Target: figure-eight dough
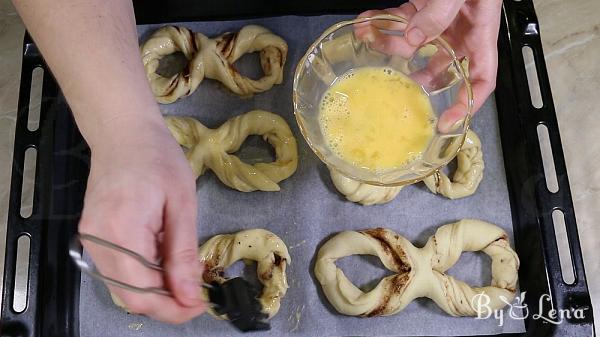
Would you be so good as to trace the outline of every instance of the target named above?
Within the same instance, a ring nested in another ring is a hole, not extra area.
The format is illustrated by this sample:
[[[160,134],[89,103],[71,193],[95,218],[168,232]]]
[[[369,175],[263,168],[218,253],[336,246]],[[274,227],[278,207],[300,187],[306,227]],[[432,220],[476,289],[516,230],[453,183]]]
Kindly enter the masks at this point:
[[[215,282],[222,283],[226,281],[223,274],[225,268],[242,259],[257,261],[257,277],[264,287],[259,298],[263,311],[270,319],[278,312],[281,299],[285,296],[288,286],[286,276],[286,267],[291,261],[286,245],[278,236],[264,229],[249,229],[234,234],[218,235],[213,237],[199,248],[199,257],[205,268],[202,280],[208,284]],[[208,312],[217,317],[215,312],[209,308]],[[208,298],[207,290],[203,290],[204,297]],[[223,315],[218,317],[226,319]]]
[[[483,177],[484,165],[481,142],[476,133],[472,130],[468,130],[464,143],[457,155],[457,168],[451,180],[447,175],[440,170],[437,171],[423,180],[429,190],[434,193],[438,193],[450,199],[462,198],[473,194],[477,189]],[[330,174],[333,182],[337,190],[344,195],[348,200],[366,205],[381,204],[387,203],[395,198],[401,190],[402,186],[391,186],[393,187],[371,185],[359,182],[344,176],[330,167]]]
[[[167,126],[179,144],[186,148],[186,156],[197,178],[204,173],[207,168],[211,169],[225,185],[243,192],[248,192],[257,190],[268,191],[280,191],[278,183],[292,175],[296,171],[298,158],[296,141],[288,125],[283,118],[270,112],[259,110],[254,110],[228,120],[217,129],[209,129],[193,118],[185,117],[166,117]],[[274,147],[276,160],[270,163],[257,163],[253,165],[247,164],[231,153],[236,152],[249,135],[262,135],[265,140]]]
[[[142,59],[150,85],[157,101],[164,104],[173,102],[182,96],[186,96],[195,91],[204,77],[218,80],[233,92],[239,95],[247,96],[268,90],[275,84],[280,84],[283,79],[283,67],[286,60],[288,47],[284,40],[263,27],[254,25],[244,26],[238,33],[225,33],[211,40],[201,33],[194,33],[185,27],[167,26],[158,29],[141,47]],[[233,65],[243,54],[260,51],[260,62],[264,76],[256,81],[240,74]],[[183,71],[168,78],[158,75],[156,71],[159,65],[160,59],[176,52],[181,52],[188,60],[188,65]]]
[[[473,305],[480,294],[489,296],[488,308],[480,308],[482,314],[501,308],[514,299],[517,284],[519,261],[518,256],[510,246],[505,232],[495,225],[482,221],[470,219],[465,219],[458,222],[441,226],[422,249],[416,248],[406,239],[390,230],[379,228],[360,231],[347,231],[339,233],[324,244],[319,251],[315,267],[315,274],[327,298],[337,311],[343,314],[357,316],[383,316],[396,314],[417,297],[427,297],[433,300],[439,307],[452,316],[477,316],[477,307]],[[335,264],[336,259],[355,254],[365,254],[378,256],[386,267],[397,274],[383,278],[373,290],[365,293],[355,286]],[[463,251],[482,251],[492,258],[491,272],[492,279],[491,285],[479,288],[473,287],[444,273],[456,263]]]

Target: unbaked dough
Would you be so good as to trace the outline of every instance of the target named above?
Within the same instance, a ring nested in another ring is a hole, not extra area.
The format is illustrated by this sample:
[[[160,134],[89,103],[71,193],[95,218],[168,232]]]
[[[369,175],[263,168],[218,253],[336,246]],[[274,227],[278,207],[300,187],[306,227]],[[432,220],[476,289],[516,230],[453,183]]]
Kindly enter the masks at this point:
[[[234,189],[244,192],[259,190],[266,191],[280,191],[279,182],[291,176],[296,171],[298,159],[296,141],[288,125],[283,118],[273,113],[261,110],[254,110],[228,120],[217,129],[210,129],[201,124],[198,120],[187,117],[165,117],[166,123],[173,136],[186,151],[186,156],[197,178],[202,175],[207,168],[211,169],[224,184]],[[249,135],[262,135],[265,140],[274,147],[276,160],[270,163],[258,163],[251,165],[243,162],[237,156],[230,154],[237,151]]]
[[[233,92],[242,96],[247,96],[268,90],[275,84],[280,84],[283,79],[283,67],[286,60],[288,48],[287,43],[281,38],[263,27],[255,25],[244,26],[238,33],[225,33],[215,38],[211,39],[200,33],[194,33],[185,27],[173,26],[165,26],[159,29],[146,41],[141,46],[142,59],[148,80],[157,101],[164,104],[173,102],[181,97],[189,95],[195,91],[204,77],[214,79],[219,81]],[[264,76],[256,81],[240,74],[233,65],[243,54],[260,51],[260,62]],[[159,65],[160,59],[176,52],[182,52],[189,62],[187,67],[183,71],[168,78],[158,75],[156,71]]]
[[[286,267],[291,261],[286,245],[278,236],[269,231],[262,229],[251,229],[232,234],[217,235],[211,238],[199,248],[199,258],[205,267],[203,275],[204,282],[209,284],[213,282],[222,283],[226,281],[223,275],[224,270],[237,261],[244,259],[257,262],[257,277],[264,287],[259,297],[263,312],[271,318],[277,313],[280,307],[280,302],[287,292],[288,286],[286,275]],[[219,316],[209,308],[208,312],[215,316],[226,319],[224,316]],[[207,300],[208,296],[207,290],[203,290],[203,295]]]
[[[501,228],[483,221],[471,219],[465,219],[458,222],[441,226],[422,249],[415,247],[407,239],[388,229],[378,228],[359,231],[347,231],[339,233],[326,242],[319,250],[314,272],[328,300],[338,312],[346,315],[359,316],[385,316],[397,313],[417,297],[429,297],[443,310],[453,316],[477,316],[477,310],[471,303],[476,303],[478,293],[489,296],[488,308],[493,311],[502,308],[513,300],[516,290],[519,262],[518,256],[510,246],[507,235]],[[356,254],[378,256],[386,267],[397,274],[384,277],[372,291],[364,292],[355,286],[335,264],[337,259]],[[492,258],[491,272],[492,279],[491,285],[479,288],[471,286],[444,273],[455,264],[463,251],[482,251]],[[485,306],[481,313],[487,314]]]
[[[343,175],[334,169],[330,168],[330,175],[334,185],[339,192],[341,193],[350,201],[365,205],[384,204],[394,199],[402,189],[402,186],[384,187],[386,186],[377,186],[359,182]]]
[[[422,180],[430,190],[434,193],[439,193],[450,199],[456,199],[472,195],[477,189],[483,177],[484,163],[481,142],[476,133],[468,129],[464,143],[461,148],[456,157],[457,163],[457,168],[451,180],[447,175],[440,170]]]
[[[431,192],[438,193],[450,199],[455,199],[465,197],[474,194],[483,178],[484,164],[481,141],[474,131],[468,130],[464,143],[456,157],[457,163],[457,168],[451,180],[447,175],[440,170],[435,171],[432,175],[426,177],[423,181]],[[402,186],[379,186],[363,183],[344,176],[332,168],[329,168],[332,180],[337,190],[345,196],[348,200],[366,205],[383,204],[389,202],[395,198],[401,190]]]

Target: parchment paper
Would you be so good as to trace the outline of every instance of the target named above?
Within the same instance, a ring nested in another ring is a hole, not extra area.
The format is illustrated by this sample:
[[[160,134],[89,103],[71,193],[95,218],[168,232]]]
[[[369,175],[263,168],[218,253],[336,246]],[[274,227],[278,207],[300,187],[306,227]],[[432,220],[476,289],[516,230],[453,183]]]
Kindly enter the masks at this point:
[[[282,191],[243,193],[227,188],[210,172],[198,179],[198,234],[201,242],[214,235],[250,228],[266,228],[285,240],[292,258],[288,271],[289,291],[282,301],[281,310],[271,321],[272,331],[251,334],[259,336],[358,336],[478,335],[525,331],[523,321],[507,319],[501,327],[496,319],[451,318],[428,299],[419,299],[410,304],[400,313],[389,317],[361,318],[344,316],[335,312],[324,297],[313,273],[314,258],[319,247],[330,235],[343,230],[355,230],[373,227],[387,227],[401,234],[419,246],[441,225],[468,217],[477,218],[497,224],[508,232],[512,240],[512,224],[494,100],[490,98],[475,118],[473,128],[480,136],[484,147],[485,171],[484,178],[476,194],[470,197],[453,201],[432,194],[421,184],[405,187],[394,201],[382,206],[363,206],[346,201],[333,187],[327,170],[309,148],[301,136],[293,116],[292,97],[293,72],[296,64],[312,41],[328,26],[347,17],[335,16],[305,17],[288,16],[275,18],[219,22],[186,23],[182,25],[212,37],[226,31],[235,31],[250,23],[263,25],[284,38],[289,46],[288,60],[285,66],[284,83],[250,99],[241,99],[224,88],[216,81],[205,79],[194,94],[173,104],[160,106],[165,115],[196,116],[208,127],[217,127],[229,118],[253,109],[262,109],[278,113],[287,120],[298,141],[299,163],[296,173],[280,184]],[[113,305],[107,290],[101,283],[82,275],[80,294],[80,331],[82,337],[228,336],[241,335],[230,325],[206,314],[179,327],[154,321],[145,317],[128,314]],[[337,262],[353,282],[360,286],[376,284],[382,276],[389,274],[377,258],[353,256]],[[473,285],[490,284],[490,261],[483,253],[465,253],[449,273]],[[241,151],[241,158],[271,160],[272,154],[257,136],[249,139]],[[241,60],[239,66],[246,74],[259,75],[256,55]],[[252,278],[253,271],[239,263],[228,271],[230,275],[240,274]],[[159,25],[137,27],[143,41]]]

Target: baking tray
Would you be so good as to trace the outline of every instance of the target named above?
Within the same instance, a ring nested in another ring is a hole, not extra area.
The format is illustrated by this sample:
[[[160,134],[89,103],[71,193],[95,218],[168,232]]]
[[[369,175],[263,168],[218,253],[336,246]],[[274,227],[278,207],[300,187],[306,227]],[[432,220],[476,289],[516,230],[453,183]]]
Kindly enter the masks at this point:
[[[289,287],[278,313],[271,321],[271,331],[259,333],[261,337],[280,337],[284,331],[291,336],[343,336],[347,335],[394,336],[400,331],[406,335],[425,336],[439,334],[441,330],[448,335],[479,334],[494,334],[525,331],[524,322],[518,319],[481,319],[451,317],[435,306],[434,302],[424,299],[415,300],[398,315],[370,318],[367,325],[363,319],[338,314],[329,304],[315,278],[314,267],[316,252],[328,237],[340,231],[379,227],[389,228],[418,244],[442,224],[473,216],[496,224],[505,230],[513,243],[513,228],[494,95],[485,102],[470,127],[477,132],[484,148],[485,176],[474,196],[457,200],[450,200],[428,192],[423,184],[408,185],[396,199],[384,205],[368,207],[346,201],[332,184],[326,167],[310,149],[306,141],[298,141],[298,167],[295,174],[281,183],[281,191],[274,193],[240,193],[225,186],[209,172],[196,181],[197,208],[196,233],[200,243],[217,234],[236,232],[248,228],[263,228],[277,234],[288,246],[293,261],[286,270]],[[237,31],[247,24],[257,24],[268,28],[289,43],[282,83],[250,99],[241,99],[223,88],[219,82],[207,81],[193,95],[173,103],[159,106],[164,116],[192,116],[208,127],[217,127],[236,114],[258,108],[275,112],[288,123],[293,133],[300,137],[300,131],[293,114],[293,76],[289,76],[311,43],[329,26],[339,21],[351,19],[356,15],[321,15],[312,17],[292,15],[274,17],[211,21],[181,22],[175,23],[211,37],[226,31]],[[108,291],[102,283],[82,273],[79,305],[80,335],[88,337],[103,337],[107,336],[136,337],[187,336],[196,331],[209,331],[212,336],[235,337],[239,333],[230,325],[205,314],[182,325],[169,325],[136,315],[127,315],[113,304]],[[336,265],[347,272],[353,283],[360,287],[370,288],[387,272],[376,257],[353,256],[337,260]],[[491,283],[488,258],[481,253],[464,253],[449,272],[469,284],[487,284]],[[246,141],[237,155],[249,162],[271,161],[273,153],[257,135]],[[256,53],[234,63],[240,72],[252,78],[260,74]],[[255,268],[242,268],[243,262],[224,270],[228,277],[240,275],[256,281]],[[161,24],[137,25],[139,40],[144,42]],[[522,314],[518,308],[507,309],[503,313]]]
[[[548,314],[550,309],[586,309],[584,318],[570,318],[558,326],[530,316],[525,321],[526,333],[502,335],[504,336],[594,336],[591,304],[586,282],[571,195],[554,108],[542,51],[537,20],[531,1],[505,1],[498,43],[499,57],[496,97],[501,140],[514,229],[515,247],[522,261],[519,273],[520,289],[528,291],[525,300],[530,312]],[[56,83],[31,39],[25,36],[9,206],[1,319],[2,336],[79,337],[78,315],[80,274],[68,259],[68,239],[76,232],[89,168],[89,150],[80,135]],[[138,24],[185,21],[201,21],[288,15],[354,14],[366,9],[398,6],[396,1],[347,1],[310,2],[304,1],[245,1],[223,0],[216,6],[204,2],[177,0],[165,5],[160,1],[134,1]],[[17,249],[17,239],[23,235],[30,237],[27,308],[19,314],[13,310]],[[19,215],[25,150],[32,147],[38,150],[32,215],[26,219]],[[562,277],[552,213],[556,209],[563,210],[575,278],[573,284],[566,284]],[[537,131],[538,124],[543,124],[548,128],[559,190],[553,194],[547,190]],[[31,75],[36,66],[44,69],[41,111],[39,128],[33,132],[27,129]],[[530,46],[533,51],[544,106],[540,108],[532,107],[522,53],[522,46]],[[551,294],[553,306],[540,306],[538,299],[544,294]]]

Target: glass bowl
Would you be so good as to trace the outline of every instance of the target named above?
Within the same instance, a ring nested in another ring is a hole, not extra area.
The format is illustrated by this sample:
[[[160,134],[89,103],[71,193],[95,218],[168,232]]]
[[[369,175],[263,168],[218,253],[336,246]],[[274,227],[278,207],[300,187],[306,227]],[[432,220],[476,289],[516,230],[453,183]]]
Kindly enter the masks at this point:
[[[468,64],[463,66],[450,45],[443,38],[438,38],[417,48],[403,48],[401,43],[395,42],[402,40],[407,21],[402,17],[384,14],[340,22],[327,29],[309,48],[298,64],[294,75],[293,94],[294,112],[302,134],[313,151],[329,167],[350,178],[368,184],[384,186],[399,186],[413,183],[423,179],[450,162],[457,154],[464,141],[471,117],[473,104],[471,87],[468,78]],[[353,165],[332,152],[326,142],[319,122],[320,102],[325,92],[336,79],[350,70],[366,66],[373,67],[389,67],[404,74],[420,85],[429,98],[435,115],[435,126],[434,134],[421,156],[403,166],[391,169],[375,171]],[[454,107],[464,111],[464,116],[448,130],[441,131],[438,124],[439,116],[458,102],[459,95],[466,96],[466,104],[460,104]]]

